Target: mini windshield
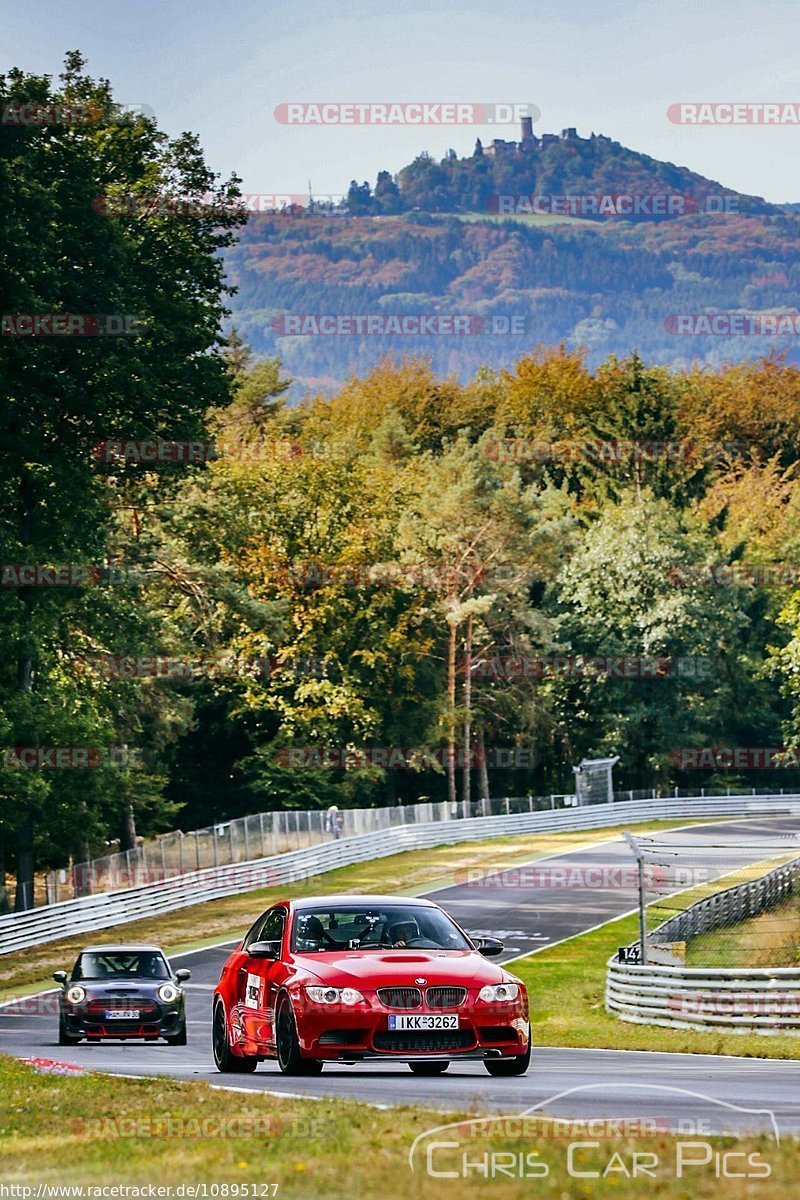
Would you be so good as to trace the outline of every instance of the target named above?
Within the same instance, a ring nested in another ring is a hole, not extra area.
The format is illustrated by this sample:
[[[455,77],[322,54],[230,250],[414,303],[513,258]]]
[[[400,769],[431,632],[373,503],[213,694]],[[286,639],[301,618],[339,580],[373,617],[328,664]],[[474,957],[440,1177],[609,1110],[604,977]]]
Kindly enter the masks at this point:
[[[308,953],[353,950],[431,949],[468,950],[472,947],[448,916],[438,909],[410,905],[406,906],[368,908],[352,906],[305,908],[295,916],[291,944],[293,952]]]
[[[158,979],[168,979],[172,976],[162,954],[150,951],[127,951],[125,952],[84,952],[79,957],[72,972],[72,981],[98,980],[107,981],[118,981],[137,978]]]

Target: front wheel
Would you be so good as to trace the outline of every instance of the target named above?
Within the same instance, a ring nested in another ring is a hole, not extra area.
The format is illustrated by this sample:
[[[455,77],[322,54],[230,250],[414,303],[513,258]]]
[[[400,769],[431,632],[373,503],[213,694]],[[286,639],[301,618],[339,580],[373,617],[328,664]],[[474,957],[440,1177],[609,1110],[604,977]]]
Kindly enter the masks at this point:
[[[410,1069],[414,1074],[422,1076],[434,1076],[442,1074],[447,1070],[450,1064],[449,1061],[433,1061],[431,1062],[412,1062],[408,1064]]]
[[[317,1074],[322,1071],[323,1064],[320,1060],[303,1058],[301,1054],[294,1015],[289,999],[284,995],[279,1002],[276,1014],[276,1043],[278,1063],[281,1072],[290,1075],[306,1075]]]
[[[187,1033],[185,1020],[176,1034],[168,1035],[164,1038],[169,1045],[183,1046],[187,1045]]]
[[[255,1071],[259,1059],[253,1056],[238,1056],[233,1054],[228,1041],[227,1026],[224,1009],[222,1003],[217,1003],[214,1012],[212,1031],[212,1040],[214,1059],[218,1070],[223,1073],[250,1073]]]
[[[491,1059],[485,1060],[484,1065],[488,1073],[493,1076],[505,1077],[522,1075],[526,1073],[529,1067],[531,1054],[531,1042],[529,1033],[528,1046],[525,1054],[503,1059]]]
[[[73,1046],[78,1044],[82,1039],[78,1036],[70,1035],[67,1030],[65,1022],[62,1016],[59,1021],[59,1029],[58,1044],[62,1046]]]

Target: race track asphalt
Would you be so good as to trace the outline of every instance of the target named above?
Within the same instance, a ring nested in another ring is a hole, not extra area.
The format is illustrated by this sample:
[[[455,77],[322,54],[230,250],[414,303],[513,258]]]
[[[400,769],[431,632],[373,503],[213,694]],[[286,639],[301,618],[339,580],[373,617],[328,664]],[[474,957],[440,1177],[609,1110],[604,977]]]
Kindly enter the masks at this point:
[[[667,1128],[687,1132],[694,1126],[709,1132],[747,1128],[800,1133],[800,1062],[658,1052],[659,1030],[653,1027],[652,1052],[535,1047],[529,1072],[523,1078],[490,1078],[480,1063],[453,1064],[444,1076],[425,1078],[412,1075],[405,1064],[327,1065],[320,1077],[283,1077],[273,1062],[263,1063],[254,1075],[224,1076],[215,1071],[210,1046],[210,999],[222,965],[234,942],[173,958],[193,971],[187,994],[189,1044],[185,1047],[136,1043],[106,1043],[58,1047],[54,992],[0,1006],[0,1048],[23,1058],[41,1057],[124,1075],[161,1075],[284,1095],[318,1097],[340,1096],[380,1105],[418,1103],[451,1111],[518,1113],[541,1105],[556,1117],[648,1118]],[[502,937],[507,947],[498,963],[526,955],[635,909],[636,901],[631,852],[622,840],[613,840],[537,861],[534,868],[511,871],[494,881],[462,879],[428,893],[470,931]],[[790,846],[800,835],[800,815],[687,826],[658,834],[659,853],[685,864],[698,864],[715,876],[737,865],[767,857],[765,847]],[[575,880],[599,881],[600,886],[574,886]]]

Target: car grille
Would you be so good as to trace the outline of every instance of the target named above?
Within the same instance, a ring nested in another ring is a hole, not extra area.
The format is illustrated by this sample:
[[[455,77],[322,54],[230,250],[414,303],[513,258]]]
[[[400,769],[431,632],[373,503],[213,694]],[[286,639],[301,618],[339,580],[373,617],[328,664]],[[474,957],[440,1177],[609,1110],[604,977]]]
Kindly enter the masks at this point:
[[[135,998],[126,998],[125,1001],[110,999],[104,1000],[93,1000],[88,1004],[87,1013],[89,1019],[99,1019],[105,1024],[109,1023],[104,1014],[110,1010],[116,1009],[137,1010],[140,1016],[132,1022],[137,1024],[144,1020],[159,1016],[159,1007],[150,1000],[139,1000]],[[131,1023],[130,1018],[119,1023]]]
[[[333,1030],[327,1031],[320,1036],[318,1040],[318,1045],[358,1045],[364,1042],[367,1033],[367,1029],[344,1029],[340,1030]]]
[[[462,987],[451,987],[440,986],[436,987],[429,987],[426,992],[426,1002],[429,1007],[439,1009],[454,1008],[460,1006],[466,998],[467,989]]]
[[[422,1007],[422,997],[420,989],[415,987],[378,988],[376,993],[382,1004],[386,1007],[396,1009],[412,1009]]]
[[[475,1039],[473,1030],[463,1029],[464,1030],[420,1032],[404,1032],[380,1031],[375,1033],[373,1039],[374,1049],[392,1052],[406,1052],[410,1053],[431,1051],[438,1052],[466,1049],[474,1045]]]

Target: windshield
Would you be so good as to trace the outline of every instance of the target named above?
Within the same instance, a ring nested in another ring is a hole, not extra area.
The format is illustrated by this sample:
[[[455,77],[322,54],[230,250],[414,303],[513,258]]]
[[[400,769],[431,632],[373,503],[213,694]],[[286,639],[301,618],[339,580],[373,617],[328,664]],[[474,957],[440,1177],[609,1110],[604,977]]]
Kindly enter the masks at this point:
[[[322,907],[305,909],[296,915],[293,927],[291,947],[293,951],[300,953],[352,950],[430,949],[471,950],[469,942],[445,913],[437,909],[410,905],[406,906],[370,908],[343,906],[333,909]]]
[[[80,955],[73,970],[72,981],[92,980],[117,981],[134,978],[169,979],[171,974],[165,959],[161,953],[146,951],[124,952],[87,952]]]

